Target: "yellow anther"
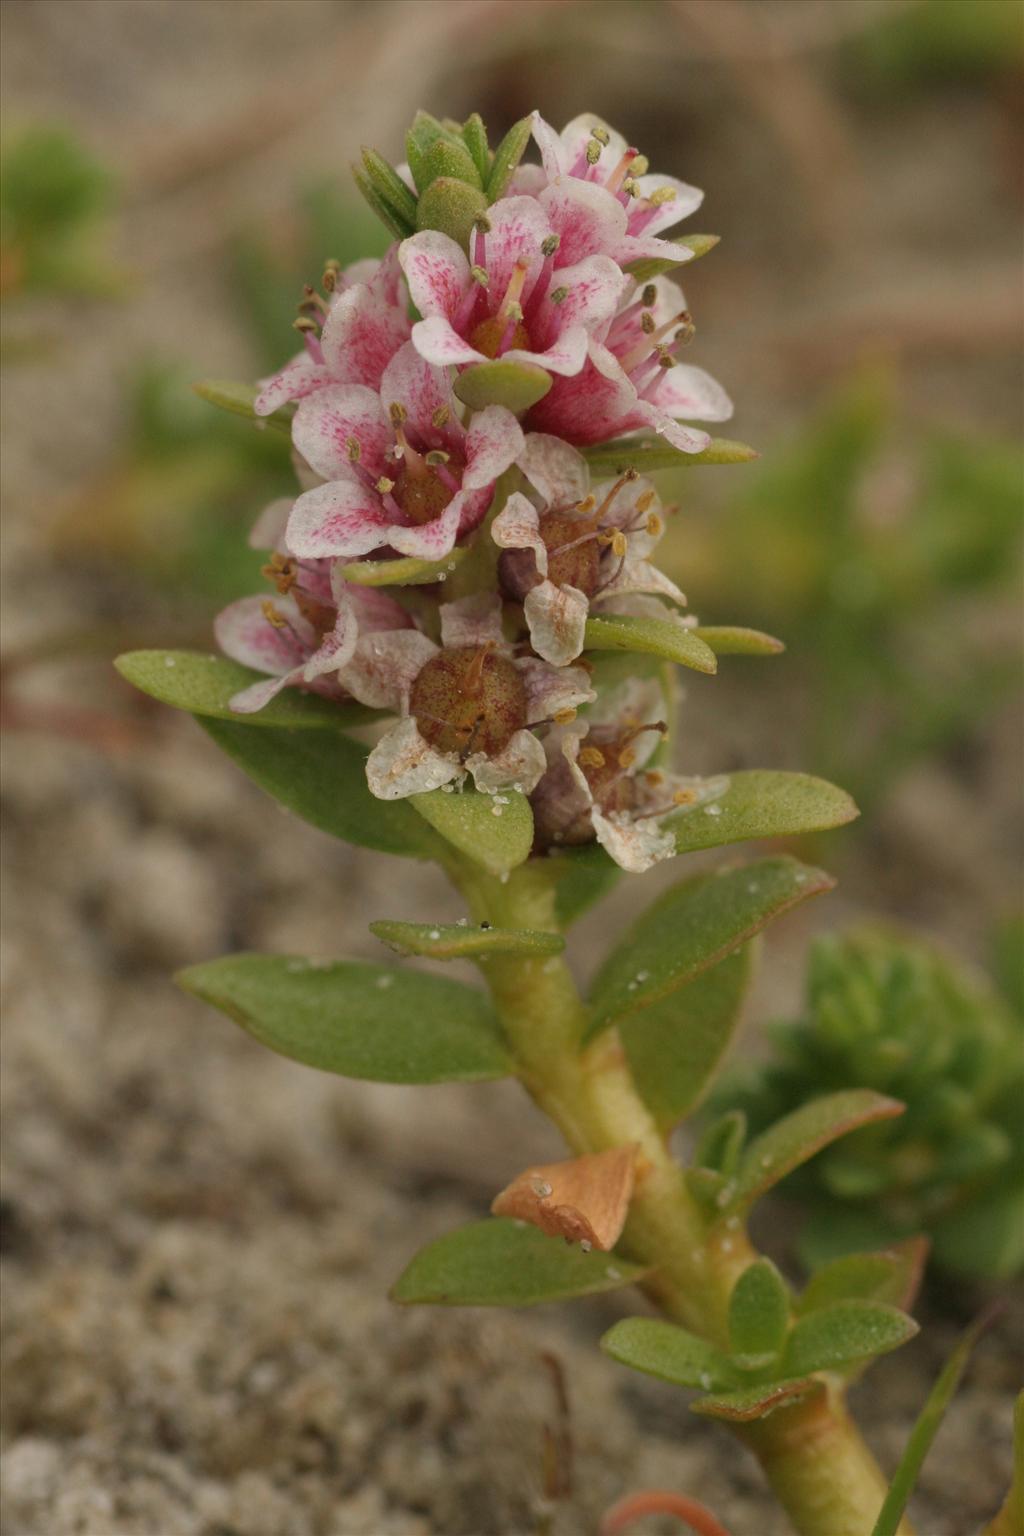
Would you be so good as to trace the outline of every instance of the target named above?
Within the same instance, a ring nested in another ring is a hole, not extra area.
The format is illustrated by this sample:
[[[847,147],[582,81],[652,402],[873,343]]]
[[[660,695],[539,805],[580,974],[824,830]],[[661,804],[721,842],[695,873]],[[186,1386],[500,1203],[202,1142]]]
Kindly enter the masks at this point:
[[[654,332],[656,328],[656,323],[653,314],[648,310],[644,310],[641,315],[641,329],[646,334],[650,334]]]
[[[650,787],[654,788],[658,787],[664,783],[665,776],[660,770],[651,770],[644,774],[645,781]]]
[[[656,538],[660,536],[663,530],[663,524],[661,519],[657,513],[651,513],[647,518],[645,526],[647,532],[652,538]]]
[[[647,512],[656,498],[656,492],[652,489],[643,493],[637,500],[635,505],[635,509],[638,514],[642,515]]]
[[[587,143],[585,154],[588,165],[592,166],[597,164],[602,154],[603,146],[595,137]]]
[[[396,482],[385,476],[381,476],[377,481],[375,487],[378,492],[383,495],[389,494],[394,488]]]
[[[696,801],[697,797],[696,791],[692,789],[681,789],[674,792],[672,799],[674,805],[681,806],[692,804]]]
[[[450,409],[447,405],[441,405],[433,414],[431,419],[433,427],[440,429],[447,425],[450,419],[451,414]]]
[[[605,756],[597,747],[587,746],[580,750],[578,760],[584,766],[599,768],[605,765]]]
[[[620,767],[624,769],[628,769],[634,765],[636,761],[636,754],[631,748],[627,747],[621,750],[618,754],[617,760]]]
[[[610,141],[610,134],[608,129],[600,124],[596,124],[591,129],[591,137],[595,140],[603,147],[607,145]]]
[[[612,548],[613,552],[617,557],[621,558],[625,557],[628,547],[627,538],[620,528],[614,531],[612,539]]]
[[[676,199],[676,192],[674,188],[670,187],[661,187],[654,191],[650,196],[648,200],[653,206],[663,205]]]
[[[261,603],[261,610],[265,619],[276,629],[282,629],[287,627],[287,620],[277,609],[270,599],[264,599]]]
[[[588,513],[593,510],[596,504],[596,499],[593,494],[589,494],[575,505],[575,510],[584,513]]]
[[[400,426],[406,421],[408,413],[405,407],[399,402],[392,402],[389,406],[389,416],[393,425]]]
[[[361,456],[361,448],[358,439],[351,435],[347,440],[346,445],[347,455],[351,463],[359,463]]]
[[[556,724],[563,725],[568,724],[576,719],[577,711],[573,708],[567,708],[556,711],[553,717]]]

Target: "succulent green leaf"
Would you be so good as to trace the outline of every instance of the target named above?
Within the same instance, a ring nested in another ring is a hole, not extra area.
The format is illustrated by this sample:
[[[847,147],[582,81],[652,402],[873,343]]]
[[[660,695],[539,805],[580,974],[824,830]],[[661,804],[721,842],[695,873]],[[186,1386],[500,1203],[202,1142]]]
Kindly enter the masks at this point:
[[[528,859],[532,847],[534,832],[532,809],[525,795],[509,788],[499,795],[485,794],[466,786],[461,791],[446,792],[441,789],[411,796],[407,803],[452,846],[493,874],[503,875]]]
[[[374,149],[363,146],[362,158],[367,178],[380,196],[391,208],[397,216],[414,229],[417,213],[417,200],[393,167]]]
[[[454,390],[460,400],[474,410],[481,410],[492,404],[502,405],[516,415],[521,415],[546,395],[552,386],[553,380],[549,372],[536,365],[497,359],[469,366],[455,379]]]
[[[391,1290],[392,1300],[405,1304],[519,1307],[558,1301],[615,1289],[639,1281],[647,1271],[613,1253],[584,1252],[580,1247],[546,1235],[534,1226],[504,1219],[489,1219],[463,1227],[434,1241],[417,1254]]]
[[[317,1069],[363,1080],[410,1084],[490,1080],[511,1074],[512,1064],[502,1042],[498,1020],[484,994],[462,983],[414,971],[343,961],[322,964],[302,959],[249,953],[230,956],[186,969],[176,978],[181,986],[229,1015],[260,1042],[284,1056]]]
[[[365,779],[366,748],[340,733],[279,728],[254,729],[251,725],[200,717],[200,724],[221,748],[263,789],[298,816],[330,835],[380,851],[424,859],[444,856],[445,848],[406,801],[385,802],[371,795]]]
[[[205,380],[193,384],[193,391],[209,403],[229,413],[241,416],[281,434],[290,439],[292,411],[282,409],[264,417],[257,417],[255,410],[255,402],[258,392],[254,385],[243,382],[219,380]]]
[[[486,128],[479,114],[474,112],[462,126],[462,138],[474,161],[480,180],[481,187],[485,184],[490,174],[491,156]]]
[[[901,1520],[929,1450],[962,1377],[977,1339],[991,1320],[991,1314],[979,1318],[961,1338],[936,1381],[913,1428],[870,1536],[897,1536]],[[1015,1419],[1016,1503],[1019,1514],[1024,1515],[1024,1393],[1017,1400]],[[1013,1531],[1024,1526],[1005,1526],[1006,1536],[1012,1536]],[[996,1536],[997,1521],[987,1529]]]
[[[834,1303],[805,1315],[796,1322],[789,1336],[783,1358],[783,1372],[788,1378],[823,1370],[829,1370],[888,1352],[905,1343],[920,1330],[914,1320],[895,1307],[881,1303],[855,1299]]]
[[[714,1121],[702,1135],[696,1147],[693,1160],[696,1169],[713,1170],[727,1177],[732,1177],[737,1168],[747,1132],[747,1120],[743,1111],[736,1109],[727,1112]]]
[[[637,921],[602,966],[592,987],[590,1038],[608,1026],[668,996],[723,959],[773,919],[809,897],[830,889],[835,882],[821,871],[784,857],[691,878],[676,885]]]
[[[339,703],[291,687],[284,690],[260,711],[244,717],[230,710],[229,699],[252,683],[263,680],[263,675],[220,656],[180,650],[143,650],[123,654],[113,662],[119,673],[136,688],[160,702],[191,713],[259,728],[272,727],[341,729],[365,723],[376,716],[360,705]]]
[[[751,948],[748,944],[663,1000],[623,1020],[621,1028],[622,1041],[638,1091],[660,1127],[667,1130],[694,1111],[709,1089],[734,1037],[752,970]]]
[[[417,213],[417,229],[422,230],[437,230],[446,234],[464,249],[468,247],[475,221],[486,211],[487,201],[484,193],[464,180],[445,175],[432,181],[419,198]]]
[[[681,813],[673,822],[678,854],[744,841],[769,839],[831,829],[848,823],[860,813],[848,793],[813,775],[769,770],[748,770],[730,774],[728,790],[714,802]]]
[[[529,142],[532,129],[531,117],[527,116],[515,123],[500,142],[494,153],[493,162],[485,187],[488,202],[492,203],[502,198]]]
[[[716,655],[740,655],[763,656],[780,654],[786,649],[784,643],[775,637],[757,630],[735,626],[698,626],[693,632],[707,644]]]
[[[734,1207],[747,1208],[789,1173],[832,1142],[862,1126],[900,1115],[905,1107],[897,1101],[869,1089],[851,1089],[816,1098],[780,1120],[749,1144],[738,1169]]]
[[[557,873],[555,902],[557,919],[561,928],[566,928],[580,917],[618,882],[624,871],[610,858],[590,863],[575,859],[561,859],[551,858],[548,865]]]
[[[402,240],[414,233],[416,226],[408,220],[382,195],[361,170],[353,165],[352,172],[357,187],[370,208],[395,238]]]
[[[582,452],[595,479],[616,477],[632,467],[644,475],[658,470],[752,462],[760,456],[756,450],[744,444],[725,439],[712,439],[707,448],[697,453],[686,453],[674,448],[661,437],[626,437],[583,448]]]
[[[852,1254],[833,1261],[813,1274],[796,1304],[797,1315],[805,1315],[840,1301],[863,1300],[887,1303],[905,1310],[911,1306],[918,1290],[929,1245],[925,1238],[914,1238],[877,1252]]]
[[[700,1388],[705,1391],[726,1390],[739,1384],[741,1379],[724,1354],[706,1341],[671,1323],[650,1318],[632,1317],[618,1322],[600,1339],[601,1348],[615,1360],[636,1370],[685,1387]]]
[[[672,621],[630,616],[609,615],[586,619],[584,647],[589,650],[607,650],[651,654],[708,674],[713,674],[718,667],[714,651],[692,630]]]
[[[372,587],[389,586],[426,585],[446,580],[466,557],[469,548],[462,546],[452,549],[448,555],[438,560],[430,560],[418,557],[403,557],[391,559],[352,561],[344,566],[344,575],[346,580],[357,585]]]
[[[370,930],[396,953],[420,955],[440,960],[485,958],[494,954],[515,954],[531,957],[561,953],[565,947],[565,938],[559,933],[453,924],[435,925],[386,920],[379,920],[370,924]]]
[[[785,1340],[790,1314],[790,1299],[786,1285],[774,1264],[767,1258],[760,1258],[743,1270],[730,1295],[728,1317],[729,1339],[732,1353],[742,1367],[745,1362],[769,1363],[780,1351]]]
[[[752,1422],[767,1416],[777,1409],[813,1395],[822,1395],[825,1390],[824,1383],[814,1378],[806,1378],[798,1380],[788,1380],[744,1388],[727,1393],[704,1397],[691,1404],[691,1412],[733,1423]]]
[[[673,270],[680,265],[699,258],[714,249],[720,241],[721,236],[698,234],[693,234],[673,238],[671,243],[680,246],[678,260],[652,258],[640,260],[629,265],[626,269],[638,283],[645,283],[655,277]]]

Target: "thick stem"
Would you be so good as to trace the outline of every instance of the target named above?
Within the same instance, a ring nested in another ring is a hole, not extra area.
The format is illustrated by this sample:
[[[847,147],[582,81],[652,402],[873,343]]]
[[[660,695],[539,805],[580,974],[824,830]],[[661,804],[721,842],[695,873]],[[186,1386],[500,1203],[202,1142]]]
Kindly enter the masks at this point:
[[[587,1016],[571,974],[563,959],[496,955],[482,965],[526,1088],[578,1154],[635,1142],[639,1150],[636,1186],[620,1247],[626,1257],[653,1267],[643,1288],[665,1312],[693,1331],[725,1347],[728,1299],[736,1279],[756,1256],[743,1229],[723,1232],[720,1224],[711,1224],[689,1194],[682,1171],[638,1093],[616,1032],[608,1031],[580,1050]],[[885,1480],[845,1409],[840,1392],[831,1390],[819,1398],[780,1410],[755,1425],[737,1426],[737,1432],[759,1460],[800,1536],[869,1536],[885,1494]],[[477,920],[501,926],[548,931],[556,929],[553,886],[548,870],[528,863],[500,882],[462,863],[451,871]]]

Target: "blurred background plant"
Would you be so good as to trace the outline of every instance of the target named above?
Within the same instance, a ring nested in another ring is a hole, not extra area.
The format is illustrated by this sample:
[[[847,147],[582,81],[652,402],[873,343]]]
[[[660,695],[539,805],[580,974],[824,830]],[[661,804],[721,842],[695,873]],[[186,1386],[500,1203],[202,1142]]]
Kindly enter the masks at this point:
[[[820,1154],[794,1176],[787,1192],[802,1207],[801,1257],[814,1266],[848,1253],[866,1251],[923,1233],[931,1237],[934,1262],[949,1272],[1000,1279],[1024,1269],[1024,1014],[987,977],[922,941],[884,931],[866,929],[818,939],[811,951],[803,1015],[768,1026],[771,1054],[765,1062],[735,1070],[715,1097],[720,1112],[742,1111],[752,1136],[816,1095],[844,1087],[870,1087],[906,1103],[906,1114],[890,1122],[862,1129]],[[1019,923],[1000,932],[997,949],[1001,969],[1018,987],[1021,964]]]

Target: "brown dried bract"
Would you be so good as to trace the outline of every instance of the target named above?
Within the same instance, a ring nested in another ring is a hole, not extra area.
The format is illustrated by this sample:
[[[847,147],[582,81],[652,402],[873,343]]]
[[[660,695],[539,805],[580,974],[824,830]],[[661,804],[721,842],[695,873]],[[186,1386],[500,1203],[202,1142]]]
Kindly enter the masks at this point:
[[[492,1214],[531,1222],[549,1235],[583,1243],[603,1251],[610,1250],[621,1235],[634,1185],[637,1146],[632,1144],[554,1164],[531,1166],[510,1183],[492,1202]]]

